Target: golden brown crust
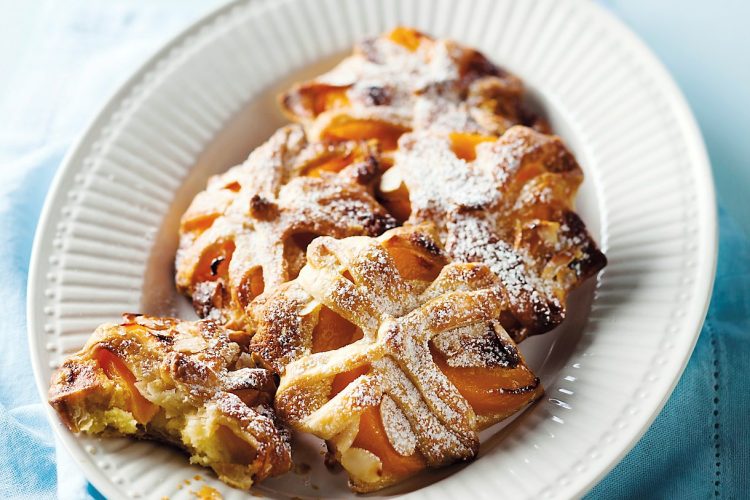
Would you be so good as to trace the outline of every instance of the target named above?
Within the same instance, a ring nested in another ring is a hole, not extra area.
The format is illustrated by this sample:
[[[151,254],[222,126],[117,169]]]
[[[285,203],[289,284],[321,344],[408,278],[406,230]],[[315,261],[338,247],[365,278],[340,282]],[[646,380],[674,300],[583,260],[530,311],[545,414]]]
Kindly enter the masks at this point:
[[[191,462],[210,467],[228,484],[247,489],[256,481],[288,471],[291,466],[290,434],[274,417],[272,402],[276,387],[273,373],[263,367],[258,358],[232,339],[246,340],[246,336],[232,334],[211,321],[187,322],[169,318],[156,318],[128,314],[120,325],[103,325],[97,329],[82,350],[67,359],[53,376],[49,392],[49,402],[72,431],[109,435],[125,435],[166,441],[185,449],[191,455]]]
[[[388,33],[359,43],[352,54],[330,71],[310,81],[298,84],[280,97],[281,106],[289,118],[304,124],[311,139],[342,138],[353,132],[359,123],[377,124],[380,132],[399,134],[410,130],[459,131],[499,135],[512,125],[523,124],[548,132],[547,123],[531,112],[525,103],[523,85],[517,77],[493,64],[480,52],[451,40],[437,40],[410,28],[399,27]],[[392,140],[381,137],[385,150]]]
[[[281,97],[282,107],[290,118],[305,125],[308,136],[315,140],[378,139],[387,153],[387,164],[396,163],[396,168],[386,172],[378,198],[398,220],[410,224],[431,221],[438,225],[449,256],[460,261],[485,262],[504,280],[507,307],[502,316],[504,326],[518,342],[529,335],[547,332],[563,321],[568,293],[606,265],[606,260],[573,210],[573,200],[583,175],[574,158],[558,138],[537,133],[550,131],[547,123],[528,111],[521,80],[494,65],[479,52],[449,40],[436,40],[413,29],[400,27],[379,37],[361,42],[352,54],[329,72],[294,87]],[[503,135],[494,146],[477,146],[475,151],[486,150],[482,158],[474,160],[474,144],[462,146],[467,157],[443,151],[448,136],[463,135],[468,142],[484,142]],[[486,149],[496,148],[495,155]]]
[[[566,300],[570,292],[606,265],[606,259],[573,209],[573,199],[584,176],[575,159],[558,137],[541,134],[527,127],[513,126],[500,139],[462,134],[412,133],[401,137],[393,166],[381,181],[381,194],[387,207],[402,207],[407,217],[406,224],[435,223],[450,257],[461,262],[481,262],[487,265],[502,279],[505,309],[501,318],[503,325],[518,342],[530,334],[543,333],[558,325],[564,318]]]
[[[251,348],[265,359],[277,373],[282,373],[288,363],[312,352],[314,328],[317,323],[321,312],[327,305],[314,299],[306,290],[301,281],[297,279],[282,285],[273,292],[260,297],[249,309],[256,328],[251,343]],[[384,248],[406,248],[422,262],[439,270],[447,261],[432,228],[428,225],[418,228],[398,228],[388,231],[379,241]],[[310,248],[313,258],[320,259],[319,246],[315,245]],[[346,321],[352,320],[347,314]],[[380,293],[388,293],[384,288]]]
[[[380,234],[395,224],[394,220],[371,196],[372,184],[380,170],[377,147],[366,142],[328,143],[308,143],[300,126],[288,126],[278,130],[270,140],[253,152],[245,163],[211,179],[207,189],[198,195],[182,218],[180,233],[180,248],[176,261],[178,289],[190,296],[199,315],[217,320],[236,330],[248,328],[244,311],[246,306],[265,289],[272,289],[295,277],[304,263],[304,247],[318,234],[339,237]]]
[[[291,465],[289,434],[276,416],[297,429],[326,439],[333,459],[344,465],[354,491],[369,492],[391,485],[423,469],[474,458],[479,448],[478,431],[519,411],[544,392],[515,345],[528,335],[547,331],[563,320],[568,293],[607,263],[572,206],[583,173],[558,137],[547,136],[548,124],[528,110],[521,80],[491,63],[479,51],[401,27],[388,34],[363,42],[332,71],[294,87],[281,98],[283,110],[299,125],[282,127],[241,165],[209,180],[207,189],[197,195],[181,220],[176,282],[200,315],[216,321],[190,322],[126,314],[122,324],[100,326],[82,351],[68,359],[52,380],[49,402],[72,431],[161,439],[185,448],[194,462],[210,467],[228,484],[246,489],[255,481],[287,471]]]
[[[473,458],[478,450],[478,430],[511,415],[538,397],[543,391],[502,327],[493,319],[499,316],[504,303],[497,279],[484,264],[447,263],[430,226],[389,230],[379,238],[355,237],[338,240],[324,237],[316,239],[308,249],[308,263],[297,278],[254,307],[259,330],[251,343],[268,355],[280,354],[281,381],[275,402],[278,414],[298,430],[312,433],[327,440],[336,457],[348,471],[353,489],[362,492],[380,489],[422,469]],[[477,414],[461,391],[472,391],[477,384],[470,379],[481,369],[502,381],[500,387],[490,388],[487,397],[502,402]],[[371,425],[382,425],[392,449],[401,450],[395,460],[409,463],[407,468],[395,468],[376,444],[372,445]],[[348,323],[358,332],[331,344],[317,335],[341,336],[341,325]],[[324,322],[335,321],[339,328],[331,331]],[[346,385],[340,378],[359,373]],[[324,317],[323,310],[332,311],[336,318]]]

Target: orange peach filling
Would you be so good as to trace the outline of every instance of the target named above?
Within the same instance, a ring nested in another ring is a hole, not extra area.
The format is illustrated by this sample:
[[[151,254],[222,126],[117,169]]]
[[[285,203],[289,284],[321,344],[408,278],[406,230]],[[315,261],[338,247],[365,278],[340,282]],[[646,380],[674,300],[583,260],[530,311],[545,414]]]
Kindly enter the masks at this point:
[[[182,225],[182,232],[196,232],[201,233],[210,228],[219,215],[218,213],[211,213],[213,214],[200,215],[185,221]]]
[[[370,370],[370,364],[366,364],[349,371],[337,374],[333,380],[330,394],[330,398],[334,397],[342,391],[352,382],[361,376],[365,374]]]
[[[255,459],[257,454],[255,449],[248,443],[244,440],[240,438],[229,428],[223,425],[219,425],[215,431],[217,440],[221,445],[221,450],[228,455],[229,462],[237,464],[251,464]]]
[[[328,351],[340,348],[350,344],[363,337],[362,330],[327,307],[322,306],[319,315],[318,322],[313,331],[312,344],[312,353]]]
[[[411,245],[406,242],[400,240],[388,243],[387,251],[393,260],[400,275],[403,279],[410,280],[433,281],[439,274],[443,266],[441,261],[437,259],[416,250]]]
[[[438,367],[463,396],[478,415],[511,414],[522,405],[533,399],[540,387],[536,378],[531,372],[520,366],[512,368],[493,367],[489,368],[479,367],[453,367],[449,366],[444,356],[431,345],[431,350],[433,358]]]
[[[233,241],[225,241],[213,245],[206,250],[201,256],[192,279],[193,284],[208,281],[215,281],[221,278],[226,278],[228,274],[229,263],[236,246]]]
[[[426,39],[425,35],[413,29],[404,27],[397,27],[388,34],[387,36],[389,40],[402,46],[413,52],[418,48],[422,40]]]
[[[241,188],[241,186],[238,181],[233,181],[223,187],[226,189],[233,192],[239,192]]]
[[[473,161],[476,157],[476,147],[480,144],[486,142],[492,142],[498,139],[494,137],[479,134],[454,132],[450,134],[451,147],[456,156],[467,161]]]
[[[395,450],[388,439],[378,407],[373,406],[366,409],[360,416],[359,430],[352,446],[370,451],[378,457],[382,464],[382,474],[390,476],[404,477],[415,473],[425,468],[426,464],[420,453],[416,450],[411,456],[403,456]]]
[[[402,184],[394,191],[390,191],[386,192],[381,189],[378,193],[378,198],[381,203],[396,220],[402,225],[411,215],[411,206],[408,189]]]
[[[404,477],[415,473],[425,468],[426,464],[420,453],[416,450],[411,456],[402,456],[395,450],[388,439],[382,420],[378,406],[373,406],[368,408],[361,414],[358,433],[352,444],[353,447],[365,449],[378,457],[382,464],[382,474],[392,476]],[[370,365],[364,365],[349,371],[339,374],[333,380],[330,397],[332,398],[359,377],[367,373],[370,369]]]
[[[325,138],[333,140],[364,140],[377,139],[382,149],[386,151],[395,150],[397,146],[398,139],[404,133],[408,131],[406,128],[375,120],[359,119],[351,119],[332,124],[325,130],[324,134]]]
[[[144,398],[135,385],[136,378],[123,361],[116,355],[107,349],[103,348],[99,348],[94,355],[97,362],[108,378],[124,388],[128,393],[127,409],[140,424],[145,425],[157,414],[160,408]]]
[[[330,87],[315,95],[313,105],[314,112],[316,116],[325,111],[348,105],[349,100],[346,94],[346,88]]]
[[[243,281],[238,291],[239,297],[238,297],[241,304],[246,307],[253,299],[263,293],[265,285],[263,275],[263,271],[261,267],[254,267],[248,274]]]
[[[331,155],[320,159],[307,165],[302,172],[302,176],[315,177],[320,177],[322,173],[326,172],[335,173],[339,172],[352,163],[353,159],[351,154],[347,155]]]
[[[347,95],[348,87],[340,87],[322,84],[313,83],[313,84],[304,85],[298,88],[295,98],[288,96],[284,98],[283,105],[287,107],[294,114],[308,118],[314,118],[326,111],[335,108],[347,106],[349,102]]]

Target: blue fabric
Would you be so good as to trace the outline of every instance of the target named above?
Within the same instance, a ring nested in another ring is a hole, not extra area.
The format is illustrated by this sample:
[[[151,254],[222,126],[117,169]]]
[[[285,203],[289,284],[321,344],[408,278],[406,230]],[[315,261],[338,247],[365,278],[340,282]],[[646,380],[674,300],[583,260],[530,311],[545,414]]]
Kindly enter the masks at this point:
[[[710,498],[747,498],[750,490],[750,429],[747,424],[747,416],[750,409],[750,394],[744,385],[750,364],[750,243],[730,217],[723,210],[720,214],[720,254],[713,296],[706,321],[693,354],[681,379],[664,409],[638,444],[622,461],[589,495],[590,499],[649,498],[703,499]]]
[[[0,234],[4,235],[0,243],[0,288],[3,292],[7,313],[0,315],[0,348],[4,354],[0,369],[0,430],[0,480],[0,494],[7,496],[35,498],[53,496],[56,483],[55,446],[30,370],[30,362],[25,331],[25,284],[33,232],[47,185],[60,159],[36,156],[0,173]]]
[[[217,2],[180,1],[163,0],[155,2],[113,1],[104,6],[95,2],[70,1],[64,5],[48,0],[15,3],[25,12],[16,13],[18,32],[30,33],[26,48],[14,63],[12,72],[0,71],[0,153],[0,284],[4,306],[0,319],[0,347],[3,353],[0,374],[0,496],[6,498],[91,498],[99,495],[84,479],[73,462],[55,443],[30,372],[25,323],[25,288],[33,233],[43,199],[53,175],[70,143],[109,93],[152,51],[187,21]],[[750,242],[728,212],[721,211],[720,259],[713,299],[707,320],[690,363],[670,400],[643,439],[590,494],[589,498],[743,498],[749,490],[750,428],[745,422],[750,409],[750,393],[744,385],[750,358]],[[737,157],[725,141],[714,141],[707,134],[709,149],[720,177],[740,168],[748,174],[747,156]],[[650,21],[639,16],[634,3],[647,13],[654,12],[642,1],[624,3],[604,2],[649,36]],[[722,95],[722,82],[715,82],[707,93],[692,85],[691,105],[708,110],[713,96]],[[662,44],[655,47],[684,85],[679,66],[670,65],[671,45],[657,36],[651,41]],[[727,204],[734,215],[747,227],[748,198]],[[732,188],[744,193],[749,186],[738,175]],[[682,42],[696,46],[706,38],[683,35]],[[739,140],[741,127],[729,130],[737,143],[750,144]],[[14,44],[0,39],[0,64],[4,56],[2,47]],[[724,165],[726,158],[738,158],[741,164]],[[737,109],[750,109],[748,99]],[[711,114],[702,125],[712,124]]]
[[[0,348],[3,355],[0,365],[0,497],[10,499],[79,499],[99,497],[61,446],[56,445],[31,373],[26,332],[25,305],[26,278],[34,232],[43,201],[53,176],[66,151],[107,97],[148,56],[190,21],[220,2],[187,0],[162,0],[151,2],[116,0],[109,2],[32,0],[12,3],[15,10],[7,11],[4,3],[0,24],[0,200],[0,285],[4,307],[0,319]]]

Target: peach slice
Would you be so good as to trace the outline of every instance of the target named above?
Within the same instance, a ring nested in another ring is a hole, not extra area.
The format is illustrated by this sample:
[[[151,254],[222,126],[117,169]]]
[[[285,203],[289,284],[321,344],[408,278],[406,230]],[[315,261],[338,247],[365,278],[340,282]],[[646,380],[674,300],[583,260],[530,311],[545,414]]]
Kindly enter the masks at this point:
[[[431,345],[432,356],[439,368],[467,401],[476,413],[480,415],[512,414],[522,405],[532,400],[542,390],[538,379],[527,369],[521,365],[515,368],[495,367],[453,367],[449,366],[444,356]]]
[[[255,267],[250,270],[243,281],[238,290],[238,298],[240,303],[245,307],[255,298],[263,293],[265,286],[262,267]]]
[[[126,390],[129,396],[128,409],[139,423],[143,425],[147,424],[159,411],[159,407],[146,399],[135,386],[136,378],[124,362],[117,355],[105,348],[98,348],[94,356],[99,365],[108,377]]]
[[[359,431],[352,445],[354,447],[361,448],[371,452],[379,458],[382,464],[382,474],[399,477],[406,477],[422,470],[426,467],[426,462],[418,451],[409,456],[403,456],[395,450],[388,439],[378,406],[370,406],[360,416]]]
[[[329,87],[314,97],[314,112],[316,116],[327,110],[328,110],[349,105],[349,100],[346,94],[347,88],[337,87]]]
[[[327,307],[322,305],[319,315],[318,323],[313,330],[312,347],[312,353],[334,350],[350,344],[363,337],[363,333],[361,329]]]
[[[405,27],[397,27],[388,34],[387,38],[393,42],[402,46],[413,52],[416,51],[423,40],[428,39],[425,35],[413,29]]]
[[[233,241],[222,241],[211,246],[202,254],[192,278],[193,284],[208,281],[215,281],[221,278],[226,278],[228,275],[228,269],[230,261],[235,249],[235,245]]]
[[[315,84],[304,84],[296,87],[296,90],[291,93],[285,94],[282,98],[282,106],[291,114],[306,118],[313,119],[325,111],[339,107],[344,107],[349,104],[349,100],[346,94],[348,87],[343,87],[328,85],[313,83]]]
[[[496,137],[479,134],[454,132],[450,134],[451,148],[456,155],[458,157],[468,162],[476,159],[476,146],[485,142],[492,142],[497,140]]]
[[[350,164],[352,163],[353,159],[351,154],[347,155],[337,155],[325,156],[314,162],[312,162],[305,167],[301,175],[311,177],[319,178],[323,172],[338,173]]]
[[[337,374],[334,378],[332,384],[330,395],[329,397],[332,398],[345,389],[348,385],[359,377],[370,371],[370,364],[366,364],[349,371]]]
[[[184,222],[181,229],[185,232],[197,232],[198,234],[202,233],[211,227],[220,214],[218,213],[199,215]]]
[[[430,254],[427,250],[420,252],[413,243],[404,240],[400,238],[395,238],[388,241],[386,248],[389,254],[393,259],[401,277],[407,280],[433,281],[440,273],[444,264],[443,258]]]
[[[351,446],[364,449],[376,455],[382,463],[382,474],[404,477],[415,473],[425,468],[426,464],[420,453],[416,451],[410,456],[400,455],[393,447],[388,439],[382,420],[378,406],[370,406],[360,416],[359,430]],[[331,398],[340,392],[348,385],[359,377],[367,373],[370,369],[370,365],[364,365],[349,371],[338,374],[334,379],[331,390]]]
[[[409,130],[407,128],[381,121],[365,119],[349,119],[336,121],[326,128],[323,134],[324,138],[335,140],[364,140],[377,139],[382,149],[386,151],[395,150],[400,136]]]

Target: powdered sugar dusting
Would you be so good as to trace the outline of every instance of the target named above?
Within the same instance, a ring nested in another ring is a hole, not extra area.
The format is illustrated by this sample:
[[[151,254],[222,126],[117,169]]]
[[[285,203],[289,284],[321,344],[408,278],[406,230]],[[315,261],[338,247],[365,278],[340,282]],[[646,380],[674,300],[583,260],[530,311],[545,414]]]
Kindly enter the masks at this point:
[[[391,398],[387,395],[382,398],[380,406],[381,419],[388,438],[397,452],[403,456],[411,456],[416,450],[417,439],[406,416]]]
[[[314,136],[325,136],[326,122],[331,119],[330,114],[370,119],[416,130],[479,132],[500,135],[511,125],[520,123],[534,126],[546,131],[548,125],[526,109],[523,100],[523,87],[519,79],[494,65],[479,52],[450,40],[435,40],[425,35],[404,29],[420,41],[416,46],[406,47],[387,35],[363,41],[352,54],[330,71],[309,82],[298,85],[285,95],[283,101],[288,112],[307,122]],[[338,92],[345,91],[346,103],[337,102],[322,110],[318,108],[321,99],[316,97],[332,90]]]
[[[448,228],[447,251],[460,261],[485,263],[499,277],[506,292],[510,307],[520,308],[529,304],[544,312],[550,321],[551,316],[546,304],[551,302],[559,306],[559,302],[546,282],[540,278],[533,268],[527,265],[522,253],[504,241],[499,239],[490,221],[479,216],[458,214],[450,222]]]
[[[520,360],[516,347],[498,323],[494,322],[490,326],[480,323],[461,327],[443,332],[434,337],[432,341],[434,345],[446,358],[447,364],[452,367],[480,367],[484,368],[499,367],[511,368],[517,366]],[[496,333],[496,329],[501,331],[501,334]]]
[[[417,447],[431,466],[438,466],[455,460],[459,458],[472,456],[474,452],[472,446],[467,447],[453,430],[445,425],[434,413],[425,400],[425,396],[406,376],[392,359],[385,357],[373,365],[383,374],[384,390],[403,411],[411,426],[417,441]],[[478,438],[475,443],[478,447]]]
[[[412,212],[411,223],[434,221],[438,222],[446,213],[464,208],[475,209],[487,209],[498,204],[501,195],[491,177],[478,165],[470,164],[456,156],[451,149],[450,141],[447,136],[435,135],[422,132],[410,134],[401,138],[400,148],[395,154],[395,168],[409,190]]]
[[[476,147],[476,159],[468,162],[456,155],[450,135],[421,131],[401,136],[393,168],[388,171],[388,182],[383,184],[390,194],[400,179],[408,195],[411,212],[406,224],[436,223],[448,255],[459,261],[485,263],[498,276],[507,307],[514,319],[506,325],[515,339],[520,340],[530,333],[544,332],[559,324],[564,316],[564,299],[573,287],[603,266],[605,260],[579,219],[569,207],[582,176],[576,161],[559,140],[519,126],[512,128],[497,140],[481,143]]]
[[[244,310],[261,290],[272,289],[295,277],[304,260],[304,250],[294,238],[298,234],[305,236],[327,235],[339,238],[356,235],[377,235],[394,226],[396,221],[371,197],[369,185],[379,170],[374,147],[365,143],[309,144],[300,126],[288,126],[279,130],[263,145],[253,152],[245,163],[210,181],[207,191],[199,196],[183,218],[181,244],[176,263],[178,288],[191,296],[199,315],[219,320],[234,328],[250,328]],[[316,176],[305,176],[305,169],[333,158],[349,163],[337,174],[323,172]],[[219,193],[215,207],[206,203],[206,195]],[[262,277],[262,284],[256,283],[257,276]],[[210,272],[203,267],[212,265]],[[219,274],[226,267],[225,275]]]

